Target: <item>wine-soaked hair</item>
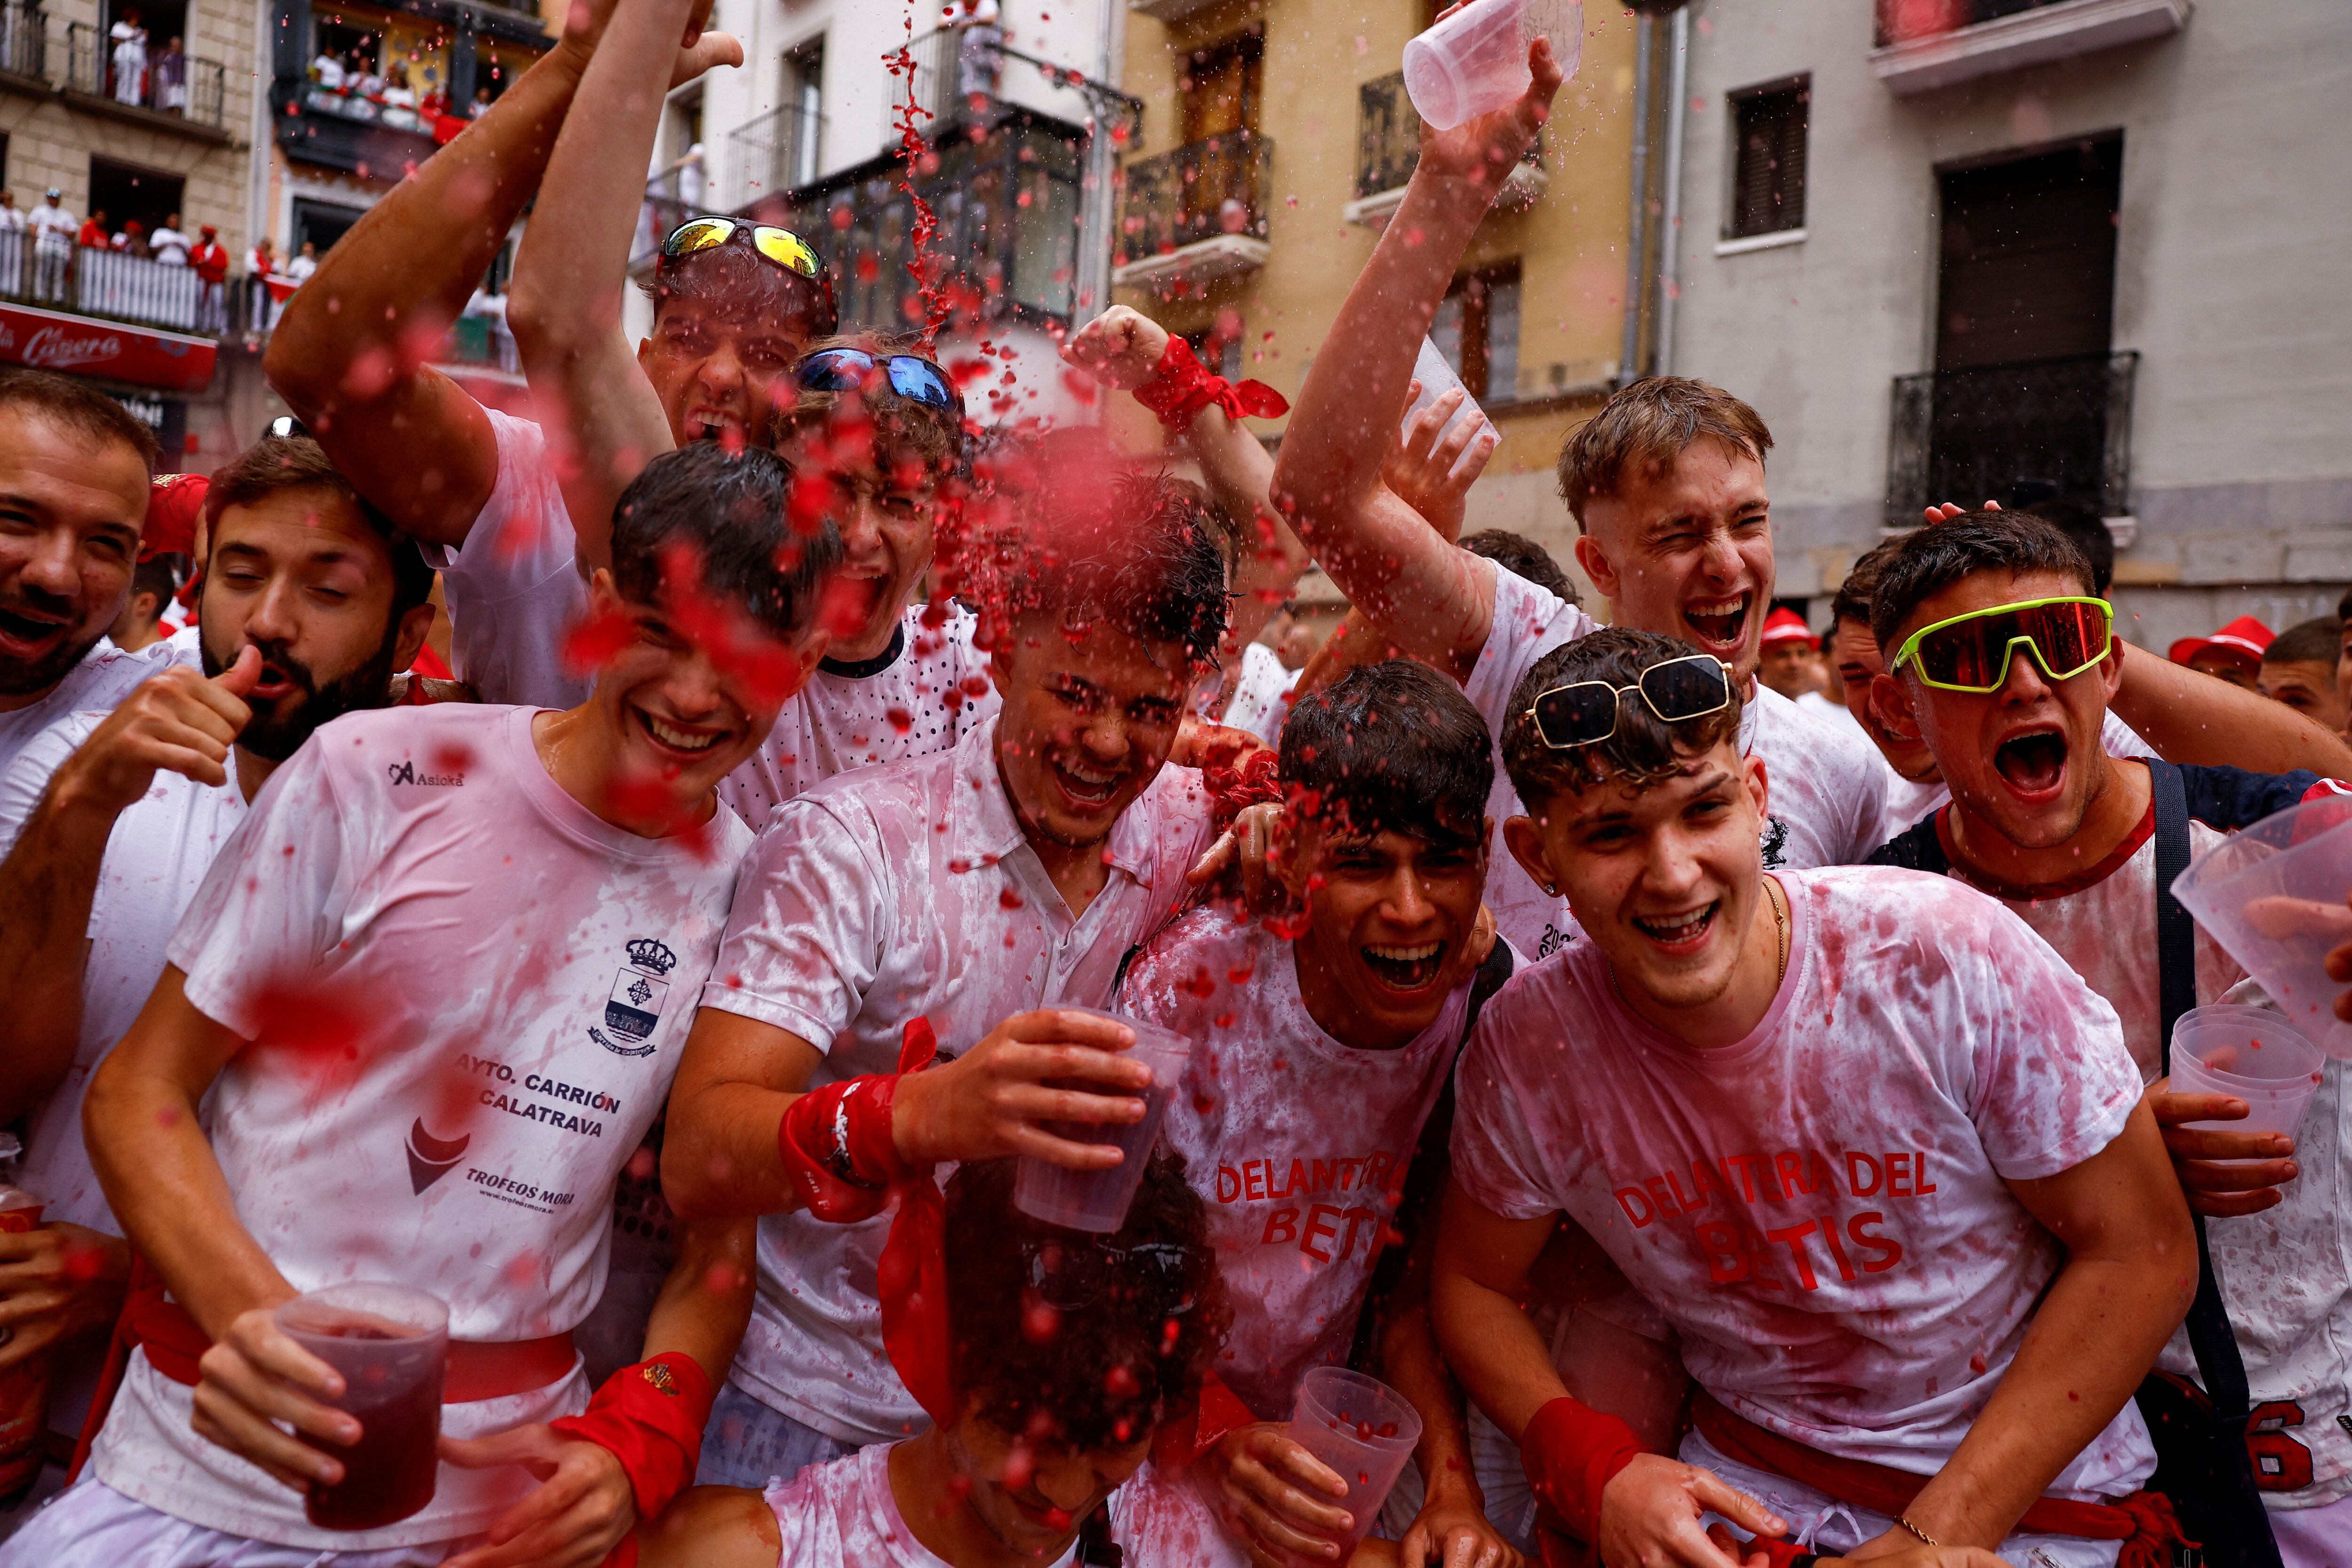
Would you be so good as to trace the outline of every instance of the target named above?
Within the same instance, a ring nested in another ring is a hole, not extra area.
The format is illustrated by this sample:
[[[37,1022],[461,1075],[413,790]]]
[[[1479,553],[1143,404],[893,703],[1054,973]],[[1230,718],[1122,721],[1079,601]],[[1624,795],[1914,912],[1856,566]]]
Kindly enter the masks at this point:
[[[1217,1275],[1205,1205],[1186,1181],[1181,1156],[1163,1151],[1151,1157],[1120,1229],[1108,1237],[1070,1231],[1023,1214],[1012,1202],[1017,1162],[1010,1158],[962,1164],[946,1186],[946,1257],[952,1375],[958,1396],[1003,1431],[1055,1440],[1084,1451],[1120,1447],[1147,1438],[1164,1418],[1193,1402],[1231,1317]]]
[[[1434,845],[1473,849],[1483,841],[1486,808],[1495,778],[1489,730],[1476,709],[1453,683],[1426,665],[1403,659],[1350,669],[1339,681],[1297,701],[1281,731],[1277,778],[1294,811],[1322,823],[1327,831],[1368,838],[1391,830]]]
[[[664,586],[709,595],[744,612],[769,632],[786,642],[797,641],[814,621],[822,578],[842,559],[842,542],[829,521],[808,535],[794,531],[785,518],[792,470],[772,452],[751,445],[731,454],[719,442],[695,442],[654,457],[623,493],[614,508],[611,547],[614,583],[624,597],[641,604],[660,604]],[[681,556],[698,578],[691,583],[664,580],[681,566]]]
[[[1697,654],[1697,648],[1673,637],[1619,626],[1594,631],[1546,654],[1524,676],[1513,693],[1503,738],[1504,765],[1522,802],[1539,817],[1544,802],[1608,782],[1642,786],[1678,775],[1698,756],[1738,735],[1742,710],[1735,685],[1732,703],[1715,713],[1671,725],[1659,720],[1636,691],[1620,695],[1614,733],[1601,742],[1554,749],[1543,740],[1530,710],[1537,697],[1551,688],[1584,682],[1603,682],[1620,688],[1636,685],[1643,670],[1664,661]]]
[[[961,413],[952,409],[941,409],[898,394],[884,373],[858,391],[797,387],[792,402],[780,403],[773,417],[772,444],[780,449],[797,437],[813,434],[837,436],[855,420],[870,425],[875,466],[886,473],[908,464],[921,468],[935,482],[960,473],[965,462],[966,439]],[[803,349],[803,359],[832,348],[861,349],[879,360],[901,354],[929,360],[934,357],[918,335],[864,332],[817,339]]]

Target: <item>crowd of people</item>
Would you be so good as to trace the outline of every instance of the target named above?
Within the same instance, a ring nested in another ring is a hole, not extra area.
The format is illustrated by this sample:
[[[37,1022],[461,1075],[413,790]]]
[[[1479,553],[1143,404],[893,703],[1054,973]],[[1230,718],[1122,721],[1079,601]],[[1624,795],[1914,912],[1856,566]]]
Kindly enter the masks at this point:
[[[0,1093],[43,1224],[0,1235],[0,1404],[45,1385],[47,1426],[0,1455],[21,1491],[0,1568],[1387,1564],[2164,1568],[2181,1561],[2323,1568],[2352,1561],[2352,1321],[2344,1064],[2329,1061],[2299,1135],[2231,1129],[2247,1103],[2170,1089],[2171,1025],[2198,1005],[2269,1000],[2169,894],[2188,856],[2352,778],[2342,719],[2343,623],[2265,639],[2243,684],[2117,638],[2100,565],[2059,517],[1951,504],[1854,562],[1825,639],[1776,612],[1766,423],[1732,389],[1658,377],[1620,390],[1565,442],[1557,477],[1604,626],[1539,546],[1472,525],[1490,433],[1449,392],[1407,422],[1418,346],[1483,214],[1549,113],[1560,76],[1538,41],[1521,102],[1424,141],[1406,193],[1312,363],[1276,457],[1244,424],[1283,400],[1208,372],[1180,337],[1118,308],[1070,335],[1071,371],[1154,413],[1200,483],[1086,429],[982,428],[923,339],[841,332],[823,259],[787,229],[697,214],[660,244],[646,339],[623,336],[622,289],[665,89],[740,53],[685,0],[587,0],[555,48],[366,215],[285,306],[266,368],[292,414],[206,480],[162,476],[145,427],[81,382],[0,371],[0,964],[16,1016]],[[429,1291],[448,1313],[434,1488],[404,1518],[322,1523],[378,1416],[279,1310],[353,1281]],[[1291,1423],[1308,1375],[1344,1365],[1380,1378],[1420,1419],[1412,1464],[1377,1513]],[[425,361],[529,204],[508,314],[541,419],[485,408]],[[1137,1162],[1135,1197],[1108,1232],[1039,1218],[1024,1183]],[[1311,560],[1350,606],[1322,643],[1296,634],[1287,602]],[[1156,1145],[1129,1156],[1104,1140],[1165,1101]],[[418,663],[445,606],[454,680]],[[1139,1041],[1168,1033],[1183,1065],[1156,1075]]]

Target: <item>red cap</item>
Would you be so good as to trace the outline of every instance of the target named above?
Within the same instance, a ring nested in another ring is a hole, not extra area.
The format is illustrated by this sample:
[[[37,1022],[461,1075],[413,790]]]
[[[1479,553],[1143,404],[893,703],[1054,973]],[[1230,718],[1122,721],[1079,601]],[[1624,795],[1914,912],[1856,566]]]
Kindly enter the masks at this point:
[[[2186,664],[2210,650],[2221,651],[2249,665],[2257,665],[2276,634],[2255,616],[2241,616],[2207,637],[2180,639],[2171,645],[2168,656],[2171,662]]]
[[[210,483],[205,475],[156,475],[152,479],[140,553],[142,559],[163,553],[194,554],[197,520],[202,515]]]
[[[1761,633],[1761,645],[1769,647],[1778,643],[1793,641],[1801,642],[1810,648],[1818,648],[1818,641],[1811,632],[1803,619],[1790,610],[1783,608],[1773,610],[1765,621]]]

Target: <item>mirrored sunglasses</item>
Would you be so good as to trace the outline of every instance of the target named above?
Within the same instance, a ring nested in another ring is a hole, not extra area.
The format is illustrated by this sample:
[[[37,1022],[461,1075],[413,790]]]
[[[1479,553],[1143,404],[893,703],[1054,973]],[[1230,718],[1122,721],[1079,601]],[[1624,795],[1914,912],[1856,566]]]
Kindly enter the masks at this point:
[[[886,375],[890,388],[902,398],[961,414],[963,403],[950,379],[938,363],[914,355],[877,356],[860,349],[844,347],[818,350],[804,357],[794,371],[803,389],[824,391],[862,391],[877,372]]]
[[[2088,596],[2066,596],[1994,606],[1944,620],[1920,629],[1905,642],[1890,664],[1890,673],[1912,666],[1924,685],[1937,689],[1979,695],[1998,691],[2006,684],[2015,647],[2024,644],[2047,679],[2062,682],[2088,671],[2106,657],[2112,643],[2112,606],[2105,600]]]
[[[770,225],[748,225],[722,216],[701,216],[681,223],[664,241],[660,254],[666,262],[724,245],[739,232],[748,232],[753,250],[768,261],[806,278],[818,279],[823,272],[822,263],[809,244],[789,229]]]

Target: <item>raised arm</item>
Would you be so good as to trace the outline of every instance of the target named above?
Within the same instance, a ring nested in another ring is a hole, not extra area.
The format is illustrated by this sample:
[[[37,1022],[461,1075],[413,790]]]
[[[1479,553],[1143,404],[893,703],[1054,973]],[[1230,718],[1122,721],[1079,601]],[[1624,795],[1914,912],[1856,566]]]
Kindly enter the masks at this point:
[[[290,298],[265,357],[267,378],[360,491],[410,535],[428,543],[459,547],[497,481],[496,444],[488,416],[468,394],[427,364],[538,188],[561,124],[614,5],[612,0],[583,0],[571,10],[577,25],[515,82],[490,110],[393,189],[328,254],[310,280]],[[732,39],[715,34],[698,38],[675,68],[688,74],[736,51]]]
[[[1273,492],[1276,504],[1346,596],[1407,652],[1461,675],[1469,672],[1492,624],[1494,580],[1391,490],[1381,476],[1407,400],[1417,351],[1469,240],[1507,176],[1544,123],[1561,79],[1546,41],[1530,46],[1531,85],[1520,102],[1444,133],[1423,130],[1421,161],[1370,262],[1348,295],[1300,393],[1277,463]]]
[[[629,347],[621,322],[630,253],[643,201],[645,171],[674,73],[669,63],[675,41],[709,0],[622,0],[602,47],[579,80],[578,112],[568,117],[547,165],[546,191],[519,250],[507,315],[531,388],[561,413],[549,426],[583,570],[609,564],[609,523],[616,498],[648,459],[676,445],[667,414]],[[730,46],[716,63],[740,64],[740,50]]]
[[[2352,779],[2352,745],[2291,707],[2117,640],[2123,657],[2122,681],[2109,706],[2165,758],[2178,764],[2231,767],[2272,773],[2307,769],[2328,778]]]

